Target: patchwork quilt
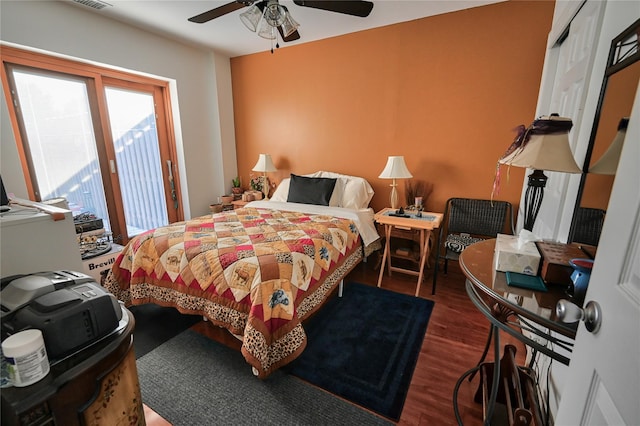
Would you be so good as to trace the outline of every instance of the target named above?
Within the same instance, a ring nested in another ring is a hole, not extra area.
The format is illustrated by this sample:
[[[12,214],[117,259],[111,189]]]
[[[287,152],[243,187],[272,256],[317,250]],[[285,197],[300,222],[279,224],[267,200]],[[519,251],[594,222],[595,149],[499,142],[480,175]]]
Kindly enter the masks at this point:
[[[213,323],[243,338],[242,352],[245,358],[258,372],[259,377],[264,378],[279,367],[295,359],[306,347],[306,337],[301,321],[319,308],[342,278],[362,259],[361,240],[353,221],[324,215],[252,208],[242,209],[209,215],[151,230],[132,239],[120,254],[103,285],[127,306],[148,303],[174,307],[184,313],[204,315]]]

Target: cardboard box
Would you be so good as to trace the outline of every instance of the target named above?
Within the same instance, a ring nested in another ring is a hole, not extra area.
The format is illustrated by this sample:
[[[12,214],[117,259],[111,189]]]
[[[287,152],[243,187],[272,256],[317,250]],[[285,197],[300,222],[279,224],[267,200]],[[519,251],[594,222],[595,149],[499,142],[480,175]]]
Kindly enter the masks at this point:
[[[495,269],[504,272],[515,272],[530,275],[538,275],[541,258],[540,254],[534,242],[527,242],[522,247],[518,247],[518,237],[512,235],[498,234],[495,247],[494,259]]]
[[[109,271],[115,262],[117,257],[123,249],[123,245],[113,244],[112,242],[111,250],[105,254],[84,260],[83,261],[84,273],[94,278],[97,283],[101,284],[102,280],[102,274],[106,275],[107,271]]]

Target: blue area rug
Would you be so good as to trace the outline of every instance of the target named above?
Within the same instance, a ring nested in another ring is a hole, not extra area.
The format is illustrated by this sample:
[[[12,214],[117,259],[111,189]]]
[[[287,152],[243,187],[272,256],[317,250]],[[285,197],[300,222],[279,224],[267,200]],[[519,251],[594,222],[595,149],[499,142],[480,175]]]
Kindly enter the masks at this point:
[[[284,368],[287,372],[330,392],[384,416],[397,421],[400,417],[407,393],[424,338],[434,302],[358,283],[347,283],[342,298],[333,298],[304,324],[308,339],[308,345],[300,357]]]

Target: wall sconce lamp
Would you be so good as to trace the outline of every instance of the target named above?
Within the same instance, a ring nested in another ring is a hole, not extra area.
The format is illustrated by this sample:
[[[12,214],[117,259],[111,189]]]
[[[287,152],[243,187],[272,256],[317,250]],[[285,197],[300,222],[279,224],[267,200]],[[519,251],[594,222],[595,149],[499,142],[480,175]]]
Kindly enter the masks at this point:
[[[396,209],[398,206],[398,196],[396,187],[397,187],[396,179],[405,179],[413,177],[406,165],[403,156],[389,156],[385,168],[379,176],[379,178],[386,179],[393,179],[392,183],[390,184],[391,188],[390,200],[391,208]]]
[[[263,173],[262,180],[262,190],[264,195],[264,199],[268,201],[269,189],[269,183],[265,173],[270,172],[278,171],[277,170],[269,154],[260,154],[257,162],[251,171],[261,172]]]
[[[572,127],[571,119],[552,114],[551,116],[538,118],[527,128],[521,127],[518,135],[507,151],[499,161],[500,164],[534,169],[528,177],[528,185],[525,193],[524,208],[524,229],[532,231],[537,216],[539,212],[543,197],[547,179],[543,171],[552,171],[570,173],[581,173],[581,169],[576,163],[571,150],[568,137],[569,132]]]
[[[627,117],[621,119],[619,123],[616,135],[608,148],[599,160],[592,166],[588,168],[588,173],[607,175],[616,175],[617,168],[625,138],[629,120],[629,118]]]

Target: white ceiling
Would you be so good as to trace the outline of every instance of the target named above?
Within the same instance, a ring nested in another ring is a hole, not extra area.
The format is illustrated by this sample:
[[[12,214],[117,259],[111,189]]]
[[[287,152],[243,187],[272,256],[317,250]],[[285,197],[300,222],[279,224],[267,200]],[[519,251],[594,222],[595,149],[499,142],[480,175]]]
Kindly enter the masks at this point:
[[[238,10],[203,24],[189,23],[188,18],[230,2],[233,0],[89,0],[110,5],[98,10],[78,3],[71,0],[60,0],[77,7],[182,41],[213,49],[226,56],[233,57],[270,50],[271,42],[248,30],[239,19],[239,15],[243,10]],[[375,0],[372,12],[368,17],[362,18],[295,5],[292,0],[281,0],[280,3],[288,8],[292,16],[300,25],[298,31],[301,37],[299,40],[286,43],[280,42],[280,46],[284,47],[359,31],[419,19],[425,17],[498,2],[502,0]]]

